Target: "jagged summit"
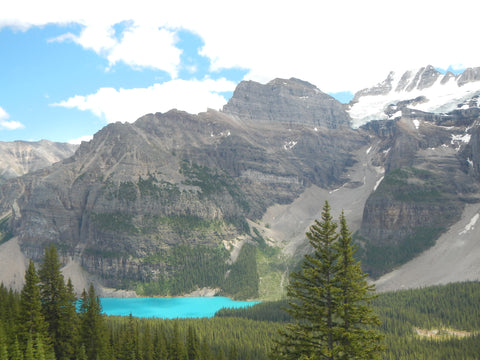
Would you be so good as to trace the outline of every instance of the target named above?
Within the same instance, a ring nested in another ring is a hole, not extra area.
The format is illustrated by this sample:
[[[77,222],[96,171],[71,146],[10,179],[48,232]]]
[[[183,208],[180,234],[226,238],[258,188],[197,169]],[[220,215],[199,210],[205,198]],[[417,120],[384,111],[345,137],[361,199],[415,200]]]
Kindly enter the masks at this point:
[[[480,95],[480,68],[467,68],[463,73],[456,75],[450,72],[443,74],[430,65],[418,69],[406,71],[402,75],[391,71],[384,81],[370,88],[364,89],[356,93],[349,107],[349,113],[352,119],[352,127],[357,128],[372,120],[391,119],[402,115],[395,107],[407,105],[411,109],[435,113],[447,113],[459,108],[479,107],[476,100]]]
[[[287,79],[281,79],[277,78],[264,85],[253,81],[243,81],[237,87],[232,97],[223,109],[225,113],[247,121],[251,120],[265,123],[272,122],[279,123],[304,124],[316,127],[336,128],[349,125],[350,119],[344,110],[344,106],[332,97],[324,93],[312,84],[295,78]]]

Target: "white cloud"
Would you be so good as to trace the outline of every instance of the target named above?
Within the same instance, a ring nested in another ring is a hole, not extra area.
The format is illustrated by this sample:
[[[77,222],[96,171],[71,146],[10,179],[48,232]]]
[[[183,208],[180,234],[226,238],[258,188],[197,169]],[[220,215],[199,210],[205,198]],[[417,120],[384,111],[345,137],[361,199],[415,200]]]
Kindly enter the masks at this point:
[[[226,102],[225,98],[218,94],[220,92],[233,91],[235,87],[234,83],[225,79],[215,80],[210,79],[186,81],[186,80],[178,79],[144,88],[125,89],[103,88],[99,89],[96,93],[84,96],[77,95],[66,100],[51,105],[69,108],[75,108],[85,111],[90,111],[110,123],[118,121],[123,122],[133,122],[146,113],[165,112],[173,108],[186,111],[190,113],[197,113],[208,110],[206,108],[220,109]]]
[[[1,107],[0,108],[0,129],[13,130],[24,128],[24,125],[17,121],[7,120],[9,118],[9,114]]]
[[[472,10],[472,0],[456,0],[453,12],[451,3],[445,0],[429,1],[407,0],[400,1],[366,0],[320,1],[316,0],[278,1],[245,0],[239,3],[216,0],[178,0],[173,2],[148,0],[128,1],[100,1],[86,0],[74,3],[57,0],[46,0],[39,2],[16,0],[0,4],[0,27],[7,25],[25,29],[30,26],[51,23],[79,23],[85,29],[73,39],[86,48],[93,50],[109,59],[111,66],[121,61],[130,65],[155,67],[167,71],[174,79],[179,66],[179,48],[175,41],[174,30],[187,29],[201,36],[205,43],[201,53],[212,60],[212,70],[235,67],[250,69],[247,78],[264,82],[276,77],[298,77],[313,83],[325,92],[355,91],[383,80],[391,70],[402,70],[424,66],[429,64],[443,68],[478,66],[478,49],[471,44],[477,33],[477,12]],[[113,25],[130,20],[134,26],[126,29],[122,36],[115,37]]]
[[[93,135],[87,135],[78,138],[69,140],[68,143],[71,144],[77,145],[82,144],[80,143],[84,141],[87,142],[93,139]]]
[[[167,71],[175,79],[177,75],[177,69],[180,64],[180,58],[181,50],[175,47],[177,40],[175,32],[162,28],[146,26],[137,26],[135,25],[126,30],[123,34],[121,41],[114,46],[109,53],[108,58],[111,65],[121,61],[132,66],[150,67]]]

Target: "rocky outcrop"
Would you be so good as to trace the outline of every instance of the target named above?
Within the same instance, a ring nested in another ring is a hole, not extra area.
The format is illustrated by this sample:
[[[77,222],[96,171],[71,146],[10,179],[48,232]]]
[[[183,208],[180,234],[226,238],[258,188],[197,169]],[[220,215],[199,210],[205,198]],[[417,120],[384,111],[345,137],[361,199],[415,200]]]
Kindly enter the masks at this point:
[[[240,83],[236,89],[234,95],[223,109],[225,113],[235,116],[245,121],[284,123],[292,125],[299,124],[308,125],[312,127],[324,127],[332,129],[350,125],[350,120],[344,109],[343,105],[333,98],[307,82],[292,78],[288,80],[284,79],[276,79],[264,85],[250,81]]]

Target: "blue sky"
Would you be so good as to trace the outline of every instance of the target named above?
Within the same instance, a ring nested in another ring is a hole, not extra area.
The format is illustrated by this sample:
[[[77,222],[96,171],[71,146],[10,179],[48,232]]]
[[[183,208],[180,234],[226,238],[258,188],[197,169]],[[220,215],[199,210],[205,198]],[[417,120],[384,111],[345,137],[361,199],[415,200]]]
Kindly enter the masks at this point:
[[[454,7],[463,14],[458,17],[438,0],[434,3],[406,0],[393,7],[394,1],[367,0],[363,2],[348,0],[326,3],[310,0],[263,2],[247,0],[240,2],[213,0],[197,1],[179,0],[172,4],[161,1],[61,1],[57,0],[31,1],[19,0],[0,4],[0,141],[27,140],[77,141],[88,138],[111,121],[132,122],[148,112],[165,112],[175,107],[195,114],[208,108],[221,109],[241,80],[252,80],[265,83],[277,77],[296,77],[307,81],[345,101],[354,92],[383,80],[391,70],[404,70],[428,65],[455,69],[479,65],[478,51],[470,40],[477,32],[475,11],[465,11],[473,2],[459,0]],[[414,17],[423,21],[405,21]]]

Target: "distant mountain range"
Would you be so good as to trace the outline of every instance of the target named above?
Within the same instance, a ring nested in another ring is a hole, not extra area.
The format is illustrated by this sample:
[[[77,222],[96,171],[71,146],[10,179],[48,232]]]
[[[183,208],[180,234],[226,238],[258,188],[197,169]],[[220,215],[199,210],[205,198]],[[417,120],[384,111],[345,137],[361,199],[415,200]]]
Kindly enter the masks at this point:
[[[35,142],[18,141],[10,142],[0,142],[0,179],[8,179],[16,177],[41,169],[72,155],[78,147],[77,145],[53,142],[46,140]]]
[[[307,82],[296,79],[276,79],[264,85],[250,81],[240,83],[224,109],[194,115],[174,110],[165,113],[147,114],[132,124],[110,124],[96,134],[90,142],[82,144],[73,155],[63,153],[63,160],[36,172],[11,172],[0,188],[0,261],[0,281],[18,288],[21,284],[23,264],[27,256],[40,261],[45,244],[56,243],[65,266],[65,272],[80,290],[90,281],[116,289],[134,290],[141,294],[181,294],[201,289],[236,296],[243,290],[232,288],[232,282],[241,283],[242,275],[249,274],[249,282],[257,282],[258,294],[249,287],[248,296],[272,297],[281,294],[288,271],[308,249],[304,235],[312,221],[319,217],[324,200],[328,200],[337,215],[343,209],[358,244],[363,267],[377,282],[379,291],[480,278],[480,247],[476,241],[480,234],[475,225],[480,213],[480,132],[479,122],[480,68],[468,69],[461,75],[443,74],[428,66],[402,75],[391,73],[383,83],[357,93],[350,104],[344,105]],[[247,270],[256,268],[256,278]]]

